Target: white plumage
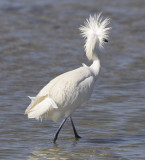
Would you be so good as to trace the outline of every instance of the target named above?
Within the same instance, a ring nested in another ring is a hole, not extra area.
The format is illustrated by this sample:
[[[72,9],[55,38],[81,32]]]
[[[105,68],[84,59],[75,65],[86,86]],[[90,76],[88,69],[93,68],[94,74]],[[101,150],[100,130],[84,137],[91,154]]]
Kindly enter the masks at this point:
[[[33,98],[32,101],[30,105],[26,110],[26,114],[28,114],[28,118],[34,118],[38,119],[49,118],[55,121],[59,120],[62,117],[67,117],[78,107],[88,99],[91,94],[93,88],[95,76],[90,67],[81,67],[77,69],[63,74],[57,77],[48,83],[39,93],[34,100]]]
[[[74,110],[80,106],[88,100],[93,90],[96,79],[100,69],[100,64],[99,53],[104,44],[104,41],[107,42],[108,35],[110,28],[106,28],[109,23],[109,19],[102,20],[101,15],[100,13],[98,16],[95,15],[86,20],[85,25],[80,27],[81,32],[82,36],[86,39],[85,47],[86,55],[87,56],[89,60],[93,60],[93,61],[92,65],[88,67],[84,63],[83,66],[79,68],[65,73],[60,75],[52,80],[40,91],[36,97],[29,97],[32,101],[30,105],[28,107],[25,112],[28,116],[28,118],[34,118],[40,120],[38,119],[48,118],[54,121],[58,121],[62,117],[66,118],[70,116],[74,111]]]
[[[80,27],[81,32],[82,36],[86,39],[86,42],[84,46],[86,53],[86,55],[89,60],[93,60],[98,59],[99,49],[100,51],[103,47],[105,42],[104,39],[108,39],[109,35],[109,31],[111,28],[106,26],[110,23],[110,19],[108,18],[107,17],[104,21],[102,18],[100,12],[100,14],[88,17],[90,18],[86,20],[85,25]],[[96,46],[96,51],[95,49]]]

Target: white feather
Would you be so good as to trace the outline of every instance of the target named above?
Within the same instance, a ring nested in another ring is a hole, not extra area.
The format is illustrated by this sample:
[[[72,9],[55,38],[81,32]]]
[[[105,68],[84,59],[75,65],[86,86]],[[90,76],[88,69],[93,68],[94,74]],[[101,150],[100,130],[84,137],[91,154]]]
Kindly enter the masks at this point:
[[[88,67],[86,64],[82,63],[83,68],[84,67]]]
[[[110,21],[110,19],[108,18],[104,19],[104,21],[102,17],[101,16],[101,12],[100,14],[92,16],[90,15],[89,19],[87,19],[84,25],[80,27],[81,34],[86,40],[86,42],[84,46],[86,53],[86,55],[89,60],[93,60],[97,59],[98,56],[95,50],[95,48],[96,46],[99,50],[103,48],[104,44],[104,39],[108,39],[109,35],[109,30],[112,28],[108,27],[107,27]]]
[[[34,106],[36,107],[34,107],[30,110],[28,114],[28,118],[32,118],[41,119],[42,115],[49,111],[53,109],[57,109],[58,107],[54,101],[49,97],[46,97],[44,100],[39,103]]]
[[[35,97],[32,97],[28,96],[28,98],[30,98],[33,102],[35,99]]]
[[[53,107],[53,108],[57,109],[59,107],[57,105],[52,98],[48,97],[47,97],[49,102]]]
[[[100,49],[103,45],[103,38],[108,38],[108,34],[110,29],[105,27],[109,24],[109,19],[102,20],[100,13],[97,17],[96,15],[90,17],[85,23],[85,26],[81,26],[80,30],[81,30],[83,37],[87,39],[86,40],[85,46],[86,54],[89,60],[94,60],[91,66],[86,66],[85,64],[81,64],[84,66],[79,68],[65,73],[61,75],[60,75],[49,82],[38,94],[34,99],[34,97],[30,97],[32,100],[31,104],[28,107],[25,112],[28,116],[28,118],[34,118],[38,119],[49,118],[53,120],[54,121],[56,121],[63,117],[67,117],[71,115],[74,111],[77,108],[87,101],[91,95],[91,94],[93,90],[96,79],[100,69],[100,61],[98,55],[98,54],[95,49],[95,48],[97,44]]]

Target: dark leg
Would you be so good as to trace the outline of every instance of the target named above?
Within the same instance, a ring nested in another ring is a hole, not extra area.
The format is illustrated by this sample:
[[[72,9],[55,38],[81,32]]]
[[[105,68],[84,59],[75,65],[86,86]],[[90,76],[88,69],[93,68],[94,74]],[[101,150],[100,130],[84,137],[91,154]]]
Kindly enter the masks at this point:
[[[74,125],[72,118],[70,117],[71,122],[73,129],[75,137],[75,138],[79,139],[77,138],[81,138],[77,133],[77,132]]]
[[[54,144],[56,142],[58,135],[62,127],[67,119],[66,117],[62,122],[57,131],[53,140]]]

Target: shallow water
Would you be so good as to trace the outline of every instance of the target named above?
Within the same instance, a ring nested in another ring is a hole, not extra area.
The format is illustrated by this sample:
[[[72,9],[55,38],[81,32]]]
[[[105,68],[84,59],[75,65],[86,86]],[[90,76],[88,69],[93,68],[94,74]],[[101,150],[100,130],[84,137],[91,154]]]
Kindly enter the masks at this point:
[[[88,1],[65,0],[59,1],[37,0],[33,1],[23,0],[15,0],[11,1],[7,0],[0,0],[0,7],[0,87],[0,159],[21,159],[40,160],[44,159],[67,160],[87,160],[110,160],[114,159],[123,160],[140,160],[145,159],[145,99],[145,70],[145,23],[144,19],[145,15],[144,9],[145,1],[141,0],[123,1],[92,0]],[[83,50],[84,40],[80,37],[78,28],[89,14],[97,13],[101,11],[104,12],[103,16],[108,16],[112,19],[111,24],[112,29],[111,34],[110,41],[102,55],[102,67],[101,72],[92,96],[87,104],[78,109],[73,116],[77,129],[82,138],[77,141],[74,139],[72,130],[69,120],[65,125],[60,134],[56,144],[51,143],[53,136],[58,127],[60,122],[56,123],[49,120],[41,122],[33,120],[29,120],[24,116],[24,112],[30,101],[27,96],[35,96],[42,87],[54,77],[66,71],[74,69],[80,66],[82,62],[88,63]]]

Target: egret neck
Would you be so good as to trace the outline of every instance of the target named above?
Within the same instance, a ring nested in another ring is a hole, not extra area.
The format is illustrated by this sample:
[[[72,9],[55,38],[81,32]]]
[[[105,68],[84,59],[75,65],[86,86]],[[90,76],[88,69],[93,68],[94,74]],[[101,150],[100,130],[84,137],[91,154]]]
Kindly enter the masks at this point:
[[[99,48],[98,49],[99,39],[95,36],[97,35],[91,35],[89,38],[91,39],[87,39],[85,46],[86,48],[85,47],[86,51],[86,56],[87,54],[88,59],[93,60],[93,62],[91,66],[90,67],[92,70],[95,76],[95,78],[98,74],[100,70],[100,56],[101,56]]]
[[[100,55],[99,42],[100,42],[97,35],[95,34],[91,31],[90,33],[89,31],[88,37],[87,37],[85,46],[86,56],[87,56],[89,60],[93,60],[93,62],[91,66],[90,67],[92,70],[96,78],[97,74],[98,75],[100,68]]]
[[[92,70],[95,76],[95,78],[98,74],[100,70],[100,62],[99,58],[95,60],[94,60],[91,66],[90,67]]]

